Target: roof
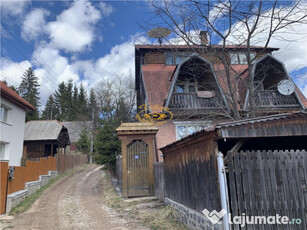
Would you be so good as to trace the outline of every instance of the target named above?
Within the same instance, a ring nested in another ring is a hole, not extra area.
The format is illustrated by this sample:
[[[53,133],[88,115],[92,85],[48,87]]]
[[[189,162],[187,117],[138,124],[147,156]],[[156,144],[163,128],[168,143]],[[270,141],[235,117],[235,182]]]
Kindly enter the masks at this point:
[[[20,96],[13,90],[9,87],[3,82],[0,82],[1,96],[1,97],[5,97],[6,99],[19,106],[27,110],[31,110],[33,111],[37,109],[27,101]]]
[[[24,141],[48,140],[57,140],[59,136],[60,133],[64,127],[63,124],[56,120],[32,120],[34,121],[30,121],[25,124]]]
[[[223,45],[212,45],[208,46],[200,45],[151,45],[145,44],[147,45],[135,45],[135,48],[138,49],[173,49],[177,48],[188,49],[194,48],[193,49],[197,48],[200,49],[209,48],[213,48],[217,49],[219,48],[223,48]],[[247,49],[247,46],[241,45],[226,45],[225,48],[230,49]],[[269,47],[266,48],[261,46],[250,46],[251,49],[263,49],[265,48],[267,50],[279,50],[279,48]]]
[[[168,92],[171,82],[170,80],[176,68],[176,66],[165,65],[161,64],[149,64],[147,65],[143,65],[142,68],[142,73],[144,84],[145,89],[148,101],[148,104],[153,105],[161,105],[161,107],[164,103],[164,100],[167,98]]]
[[[116,132],[122,131],[120,132],[127,131],[158,131],[158,128],[155,126],[149,123],[133,122],[135,123],[122,123],[116,130]]]
[[[215,132],[216,134],[215,139],[236,138],[244,138],[267,137],[290,136],[307,136],[307,112],[299,112],[287,113],[261,117],[228,122],[219,123],[208,127],[203,130],[194,133],[184,138],[174,142],[160,149],[163,151],[168,148],[189,142],[193,138],[198,136],[202,136],[211,134]]]
[[[68,131],[71,143],[75,143],[76,142],[80,139],[80,135],[83,130],[89,131],[89,132],[94,130],[94,122],[92,121],[72,121],[70,122],[61,122],[67,129]]]

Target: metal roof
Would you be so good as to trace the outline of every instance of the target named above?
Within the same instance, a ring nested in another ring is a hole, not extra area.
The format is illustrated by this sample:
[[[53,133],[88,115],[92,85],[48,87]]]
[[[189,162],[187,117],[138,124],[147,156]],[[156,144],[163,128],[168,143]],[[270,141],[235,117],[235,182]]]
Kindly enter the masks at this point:
[[[67,129],[68,131],[71,143],[75,143],[76,142],[80,139],[80,135],[83,130],[85,130],[88,132],[90,132],[94,130],[94,122],[92,121],[73,121],[69,122],[61,122]]]
[[[61,131],[64,126],[59,121],[55,120],[37,120],[33,121],[30,121],[25,124],[24,141],[48,140],[54,140],[58,139],[58,137]]]

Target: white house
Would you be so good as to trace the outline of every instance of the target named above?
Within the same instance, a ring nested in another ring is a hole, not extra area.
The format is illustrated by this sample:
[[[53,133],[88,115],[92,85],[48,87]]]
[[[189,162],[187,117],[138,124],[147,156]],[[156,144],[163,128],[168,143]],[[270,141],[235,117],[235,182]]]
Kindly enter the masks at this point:
[[[37,109],[21,97],[4,83],[0,81],[1,95],[0,123],[1,136],[0,134],[0,160],[8,160],[10,166],[20,166],[23,152],[24,133],[25,125],[25,120],[26,112],[35,110]]]

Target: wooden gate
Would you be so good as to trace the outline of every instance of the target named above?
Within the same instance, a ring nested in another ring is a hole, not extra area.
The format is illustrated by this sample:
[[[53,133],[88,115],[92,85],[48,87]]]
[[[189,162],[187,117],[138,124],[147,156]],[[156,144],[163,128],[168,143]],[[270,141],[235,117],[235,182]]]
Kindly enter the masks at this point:
[[[149,177],[149,172],[148,168],[149,162],[148,151],[148,147],[146,143],[140,140],[133,140],[127,147],[127,169],[128,175],[127,177],[128,181],[127,185],[128,193],[128,197],[139,196],[147,196],[150,194]]]
[[[301,151],[249,151],[236,153],[228,152],[227,156],[228,164],[228,182],[230,205],[230,209],[232,216],[277,216],[287,216],[291,223],[287,225],[279,224],[267,224],[247,225],[243,229],[300,229],[305,230],[307,226],[307,152],[303,150]],[[232,225],[233,229],[241,229],[239,225]]]

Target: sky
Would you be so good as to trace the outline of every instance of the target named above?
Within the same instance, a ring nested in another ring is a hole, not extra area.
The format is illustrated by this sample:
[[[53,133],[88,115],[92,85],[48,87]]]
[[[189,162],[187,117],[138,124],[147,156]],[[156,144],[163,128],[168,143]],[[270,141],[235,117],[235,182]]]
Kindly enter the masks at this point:
[[[87,0],[77,1],[13,1],[1,0],[1,35],[0,79],[5,80],[16,87],[20,84],[22,75],[29,67],[33,68],[39,79],[41,103],[43,107],[49,96],[56,90],[59,83],[72,78],[76,84],[83,83],[86,88],[94,87],[97,83],[107,78],[111,79],[118,75],[129,75],[134,78],[134,44],[154,42],[148,38],[145,30],[140,26],[147,22],[153,22],[152,8],[142,1],[91,1]],[[285,63],[287,69],[303,93],[307,96],[307,38],[297,40],[293,38],[291,42],[277,39],[272,41],[272,46],[281,48],[274,55]],[[298,31],[307,31],[307,25],[303,24],[294,29]]]

